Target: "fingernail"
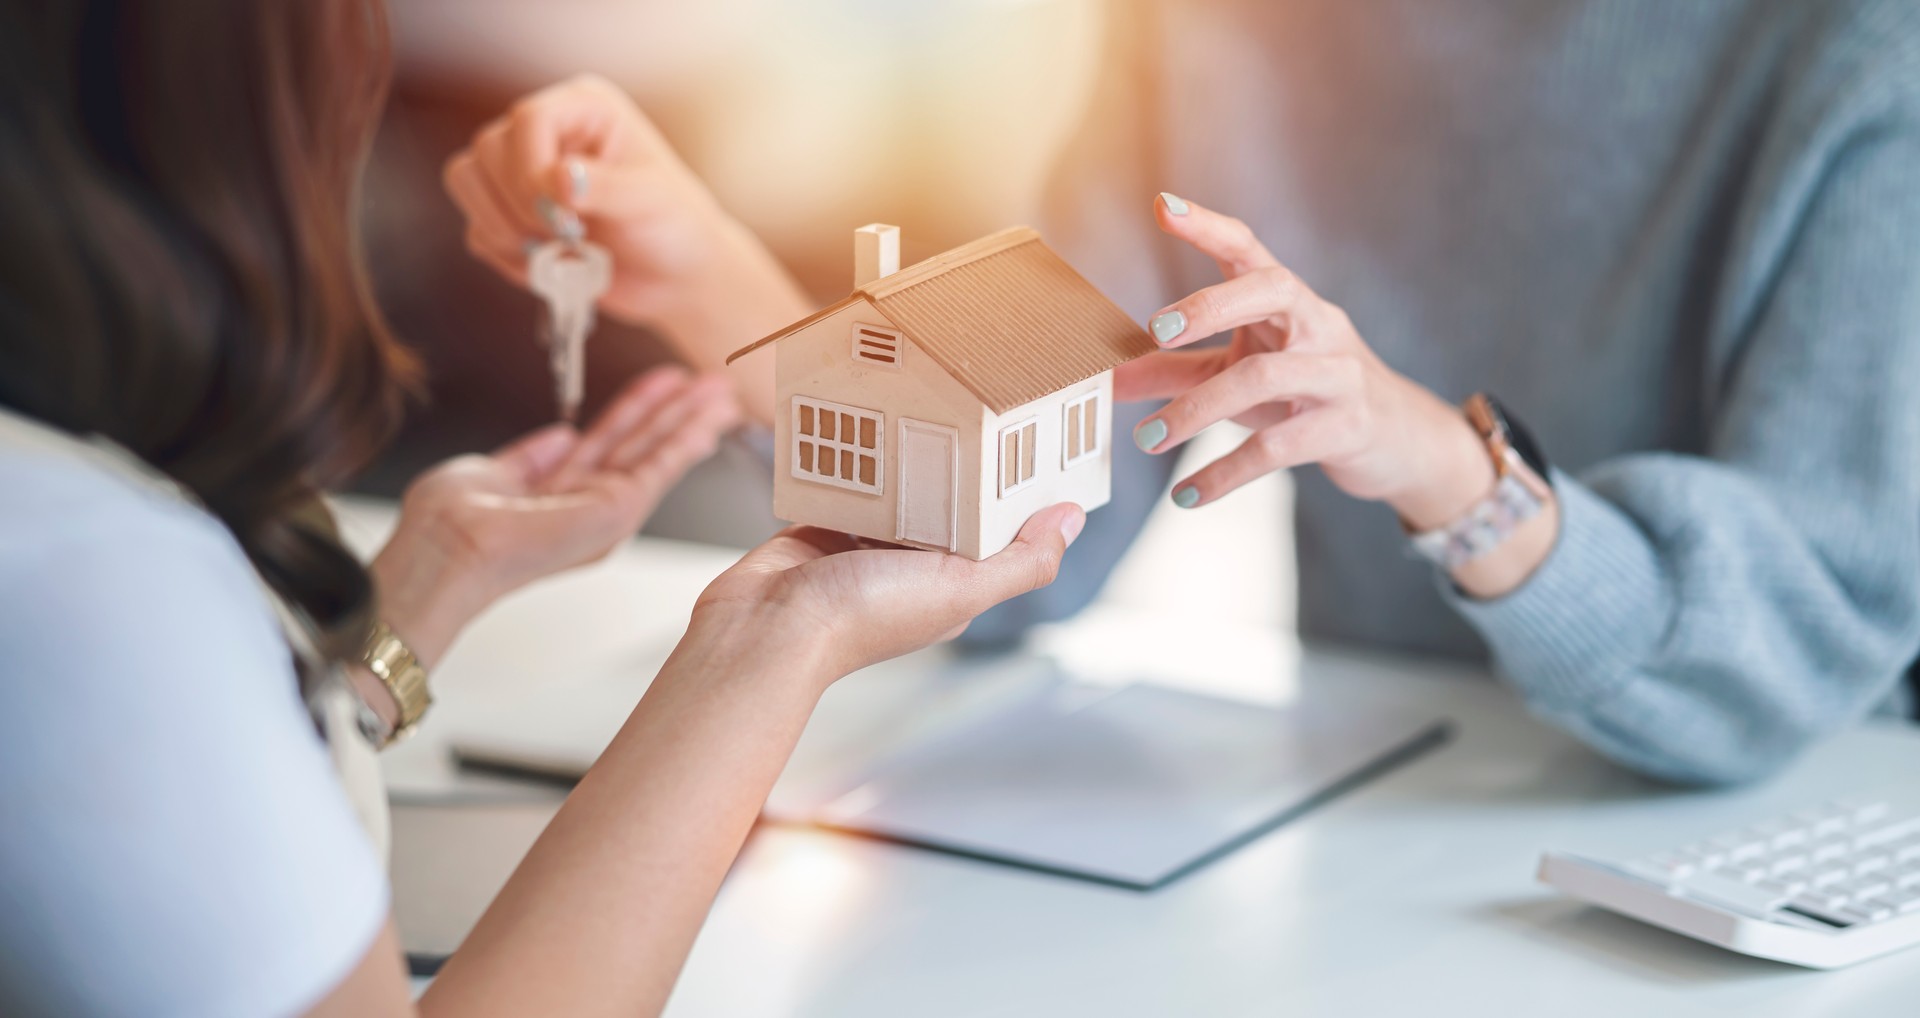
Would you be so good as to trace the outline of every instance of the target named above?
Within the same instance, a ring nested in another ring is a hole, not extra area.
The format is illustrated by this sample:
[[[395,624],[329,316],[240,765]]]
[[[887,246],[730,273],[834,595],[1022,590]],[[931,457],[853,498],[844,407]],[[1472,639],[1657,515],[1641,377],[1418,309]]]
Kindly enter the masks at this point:
[[[1188,215],[1189,206],[1183,199],[1169,192],[1161,192],[1159,197],[1169,213],[1178,216]]]
[[[1084,512],[1073,512],[1064,517],[1060,524],[1060,531],[1067,545],[1071,545],[1077,538],[1083,530],[1086,519]]]
[[[1193,508],[1199,500],[1199,493],[1194,486],[1188,485],[1175,490],[1172,495],[1172,500],[1176,506],[1184,509]]]
[[[577,157],[570,157],[565,162],[565,170],[568,178],[571,201],[577,205],[585,200],[588,189],[588,180],[586,167],[583,160]]]
[[[1137,445],[1142,451],[1151,452],[1165,440],[1168,434],[1168,427],[1163,420],[1157,418],[1146,421],[1137,426],[1133,436]]]
[[[1175,309],[1155,316],[1150,323],[1150,328],[1157,342],[1162,345],[1166,345],[1183,333],[1188,323],[1183,313]]]
[[[523,256],[531,258],[538,250],[543,243],[537,239],[529,238],[523,240],[521,246]]]

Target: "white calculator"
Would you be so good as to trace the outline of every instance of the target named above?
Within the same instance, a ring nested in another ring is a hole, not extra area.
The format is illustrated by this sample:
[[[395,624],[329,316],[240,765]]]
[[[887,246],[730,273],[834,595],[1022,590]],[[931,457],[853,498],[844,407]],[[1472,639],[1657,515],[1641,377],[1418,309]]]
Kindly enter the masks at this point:
[[[1542,857],[1539,880],[1583,901],[1744,954],[1815,968],[1845,966],[1920,943],[1920,801],[1841,800],[1640,858],[1609,861],[1550,851]]]

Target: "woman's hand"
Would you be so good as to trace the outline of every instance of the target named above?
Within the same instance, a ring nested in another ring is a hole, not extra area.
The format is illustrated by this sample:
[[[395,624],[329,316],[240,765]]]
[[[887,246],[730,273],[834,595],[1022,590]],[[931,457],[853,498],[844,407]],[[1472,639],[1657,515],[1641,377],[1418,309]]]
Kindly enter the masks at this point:
[[[515,283],[524,286],[528,250],[556,235],[585,235],[610,250],[616,275],[599,305],[606,313],[662,330],[691,364],[703,371],[718,370],[729,353],[812,312],[808,299],[755,235],[730,216],[625,92],[601,78],[583,75],[534,92],[485,127],[445,166],[445,185],[468,221],[467,242],[470,251]],[[742,402],[757,419],[772,420],[771,369],[760,360],[741,371]]]
[[[1174,303],[1152,319],[1151,330],[1162,347],[1179,348],[1229,330],[1234,334],[1227,347],[1162,352],[1119,367],[1115,377],[1117,400],[1172,399],[1135,429],[1135,441],[1150,454],[1171,451],[1217,421],[1232,419],[1255,431],[1241,446],[1176,484],[1172,499],[1183,508],[1206,504],[1268,472],[1317,463],[1334,484],[1354,497],[1387,502],[1417,529],[1448,523],[1493,488],[1494,474],[1485,448],[1457,409],[1387,366],[1372,352],[1342,308],[1324,300],[1274,258],[1243,222],[1168,195],[1155,203],[1159,226],[1217,260],[1225,280]]]
[[[989,605],[1048,582],[1085,517],[1077,507],[1063,504],[1034,515],[1011,546],[984,562],[925,551],[860,547],[849,537],[798,527],[774,537],[714,581],[699,600],[687,633],[621,729],[575,789],[424,996],[422,1010],[435,1014],[659,1014],[720,885],[826,685],[850,670],[924,646],[957,629]],[[394,947],[377,959],[391,970]]]
[[[1056,576],[1062,555],[1083,528],[1086,514],[1075,504],[1062,503],[1031,516],[1011,545],[986,560],[875,544],[819,528],[793,526],[757,548],[713,582],[697,601],[688,641],[732,641],[749,634],[793,653],[806,647],[819,656],[811,662],[793,661],[798,672],[811,663],[825,681],[956,636],[981,612],[1009,598],[1049,584]]]
[[[1389,367],[1372,352],[1343,309],[1321,298],[1275,259],[1244,223],[1166,194],[1155,204],[1160,227],[1216,259],[1226,281],[1199,291],[1156,314],[1149,327],[1162,347],[1177,348],[1232,330],[1232,341],[1223,348],[1158,352],[1116,370],[1116,400],[1172,399],[1135,429],[1135,442],[1150,453],[1168,452],[1217,421],[1232,419],[1255,431],[1241,446],[1174,485],[1173,501],[1186,509],[1207,503],[1266,473],[1312,463],[1348,495],[1387,503],[1416,531],[1451,524],[1493,489],[1497,477],[1485,445],[1458,409]],[[1552,501],[1494,549],[1452,570],[1452,580],[1474,597],[1495,597],[1517,588],[1548,557],[1558,533],[1558,504]]]
[[[617,543],[630,537],[689,468],[712,453],[720,436],[737,422],[738,412],[724,377],[695,378],[672,366],[652,371],[629,384],[583,435],[562,424],[541,429],[494,453],[456,457],[421,476],[404,494],[397,531],[372,565],[383,617],[425,663],[436,661],[467,621],[498,597],[541,577],[604,557]]]

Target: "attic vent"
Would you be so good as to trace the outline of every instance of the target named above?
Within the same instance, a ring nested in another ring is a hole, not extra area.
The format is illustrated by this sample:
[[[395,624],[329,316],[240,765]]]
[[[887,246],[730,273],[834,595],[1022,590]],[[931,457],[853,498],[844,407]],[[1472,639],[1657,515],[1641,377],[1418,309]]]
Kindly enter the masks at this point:
[[[902,337],[899,332],[870,325],[855,323],[852,333],[852,356],[855,361],[898,370],[902,354]]]

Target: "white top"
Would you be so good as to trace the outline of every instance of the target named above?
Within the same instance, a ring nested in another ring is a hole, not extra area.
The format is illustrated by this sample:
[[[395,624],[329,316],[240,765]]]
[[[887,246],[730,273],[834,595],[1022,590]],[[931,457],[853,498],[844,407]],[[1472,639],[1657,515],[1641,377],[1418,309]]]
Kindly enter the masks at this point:
[[[361,824],[297,683],[287,640],[242,550],[217,520],[114,462],[111,454],[0,413],[0,776],[0,1012],[9,1015],[282,1015],[302,1012],[335,986],[368,950],[389,909],[382,854]]]

